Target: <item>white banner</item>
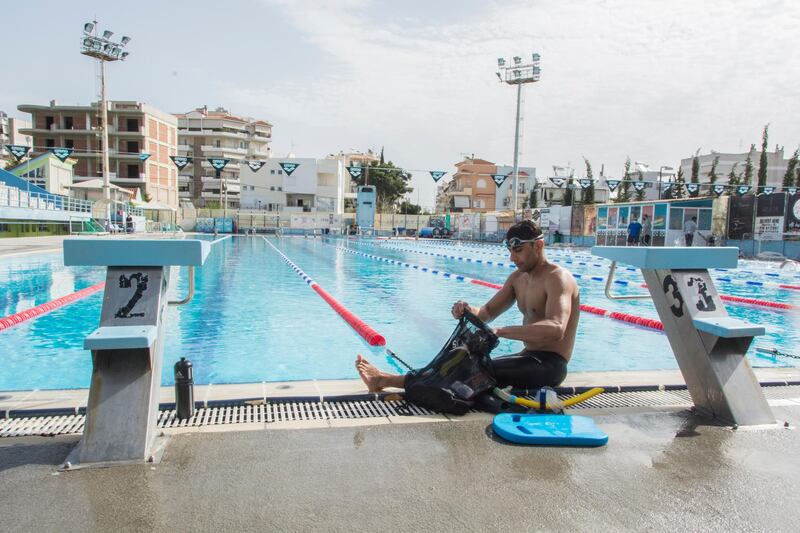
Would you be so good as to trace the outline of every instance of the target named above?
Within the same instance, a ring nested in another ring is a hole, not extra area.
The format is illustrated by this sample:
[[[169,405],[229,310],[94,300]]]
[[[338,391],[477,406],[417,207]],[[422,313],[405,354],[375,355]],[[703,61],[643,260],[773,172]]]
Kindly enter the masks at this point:
[[[781,240],[784,226],[784,216],[775,216],[771,217],[756,217],[755,222],[755,240]]]

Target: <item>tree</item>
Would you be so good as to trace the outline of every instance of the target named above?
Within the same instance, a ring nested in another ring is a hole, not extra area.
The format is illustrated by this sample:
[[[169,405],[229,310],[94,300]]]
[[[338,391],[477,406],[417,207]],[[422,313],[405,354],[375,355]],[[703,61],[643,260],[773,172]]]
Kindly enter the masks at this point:
[[[787,164],[787,168],[784,176],[782,184],[783,188],[789,187],[794,185],[795,176],[798,168],[798,162],[800,159],[800,147],[794,151],[794,152]]]
[[[616,202],[620,203],[629,202],[631,199],[630,190],[630,178],[629,173],[631,164],[630,157],[626,157],[626,162],[625,160],[623,179],[619,186]]]
[[[711,167],[707,175],[708,181],[712,186],[716,182],[718,177],[716,171],[720,158],[717,154],[713,159]],[[709,187],[708,193],[707,191],[708,196],[712,196],[714,195],[713,191],[713,187]]]
[[[764,187],[767,183],[767,154],[768,132],[769,123],[764,126],[762,137],[762,142],[758,173],[758,187]]]
[[[590,163],[588,159],[584,157],[585,164],[586,168],[586,177],[590,182],[587,188],[583,189],[582,198],[584,204],[593,204],[595,201],[595,191],[593,175],[592,168]]]
[[[573,189],[573,181],[572,176],[570,176],[564,186],[565,188],[562,198],[562,206],[571,206],[573,203],[574,190]]]
[[[644,201],[645,199],[646,192],[644,188],[640,189],[642,190],[635,190],[635,200],[638,201]],[[643,182],[644,182],[644,176],[641,170],[640,169],[637,173],[638,181]]]
[[[412,191],[408,184],[411,178],[410,174],[402,169],[394,165],[392,161],[384,162],[376,161],[372,161],[362,174],[357,181],[358,185],[364,185],[368,175],[369,185],[375,185],[378,201],[377,208],[379,212],[393,211],[399,200],[406,194]]]
[[[400,203],[399,208],[399,214],[406,214],[415,215],[420,214],[422,210],[421,206],[412,203],[406,200],[405,200]]]
[[[736,175],[736,169],[738,162],[733,164],[728,175],[728,185],[735,186],[739,184],[740,175]]]
[[[683,198],[684,194],[684,186],[685,180],[683,170],[679,166],[675,181],[676,185],[675,193],[671,195],[674,198],[679,199]]]
[[[530,208],[537,208],[538,206],[538,190],[536,185],[534,185],[530,192],[528,204],[529,209]]]
[[[755,144],[752,143],[745,162],[745,167],[744,171],[743,184],[749,185],[752,183],[753,171],[754,169],[752,161],[752,155],[755,150]]]
[[[695,154],[692,160],[691,177],[690,179],[691,183],[699,183],[699,159],[697,154]]]

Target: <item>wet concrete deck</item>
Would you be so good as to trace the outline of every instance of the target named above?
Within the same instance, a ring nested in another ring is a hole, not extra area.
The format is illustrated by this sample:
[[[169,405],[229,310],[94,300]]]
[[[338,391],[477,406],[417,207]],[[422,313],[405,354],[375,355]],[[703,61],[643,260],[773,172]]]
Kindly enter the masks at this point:
[[[797,430],[735,431],[681,411],[626,414],[610,411],[594,418],[610,437],[608,446],[598,449],[521,447],[500,442],[489,431],[490,417],[476,414],[458,423],[436,422],[308,429],[181,434],[172,436],[160,464],[58,473],[56,469],[79,437],[3,439],[0,443],[0,514],[4,528],[17,531],[241,531],[363,531],[386,530],[475,531],[602,530],[665,531],[676,530],[797,531],[800,527],[800,464],[796,454],[800,441]],[[800,407],[773,407],[777,418],[800,424]]]

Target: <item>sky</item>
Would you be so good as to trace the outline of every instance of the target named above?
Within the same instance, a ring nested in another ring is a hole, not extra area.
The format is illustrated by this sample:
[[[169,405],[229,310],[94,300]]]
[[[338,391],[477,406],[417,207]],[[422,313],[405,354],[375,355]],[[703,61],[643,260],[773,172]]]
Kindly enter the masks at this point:
[[[273,156],[321,157],[344,150],[385,149],[386,159],[413,172],[411,200],[432,208],[436,188],[427,170],[455,171],[454,165],[467,155],[509,165],[513,162],[516,90],[496,79],[497,59],[541,53],[541,82],[524,86],[519,164],[536,167],[540,178],[552,175],[552,166],[572,165],[579,176],[585,172],[584,157],[590,161],[596,177],[603,166],[606,176],[621,176],[626,156],[654,167],[673,166],[696,151],[745,152],[751,143],[759,144],[763,125],[770,123],[770,148],[780,143],[790,154],[799,144],[800,3],[786,1],[582,0],[570,1],[378,0],[193,0],[119,2],[74,0],[68,3],[35,0],[3,6],[4,53],[0,55],[0,109],[12,116],[30,118],[15,109],[21,104],[96,102],[99,88],[94,61],[78,53],[84,21],[98,20],[100,28],[131,36],[128,60],[107,66],[108,99],[144,101],[173,114],[208,105],[273,123]]]

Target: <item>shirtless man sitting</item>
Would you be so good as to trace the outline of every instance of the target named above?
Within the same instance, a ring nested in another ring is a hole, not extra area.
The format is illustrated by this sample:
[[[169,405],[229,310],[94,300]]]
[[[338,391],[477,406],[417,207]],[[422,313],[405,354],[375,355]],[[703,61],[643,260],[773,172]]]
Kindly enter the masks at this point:
[[[482,307],[476,308],[459,299],[451,308],[452,316],[459,319],[467,308],[484,322],[489,323],[507,310],[515,301],[523,317],[523,325],[501,327],[493,330],[499,337],[522,341],[526,349],[519,353],[492,359],[493,372],[499,385],[523,389],[534,389],[546,386],[556,387],[565,379],[575,340],[580,310],[579,290],[573,277],[567,270],[548,261],[545,255],[543,232],[530,221],[515,223],[508,231],[504,242],[510,253],[510,260],[518,267],[508,278],[501,289]],[[404,388],[405,375],[388,374],[379,370],[359,354],[354,365],[370,392],[376,392],[388,387]]]

